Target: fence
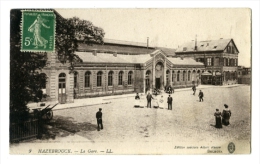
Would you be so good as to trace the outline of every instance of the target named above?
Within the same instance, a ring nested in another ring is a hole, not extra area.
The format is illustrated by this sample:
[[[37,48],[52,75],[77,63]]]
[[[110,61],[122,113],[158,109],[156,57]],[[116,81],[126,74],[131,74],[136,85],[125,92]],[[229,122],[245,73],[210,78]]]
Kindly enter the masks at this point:
[[[23,140],[31,138],[37,137],[37,136],[39,132],[39,120],[37,119],[32,119],[32,120],[16,123],[10,123],[10,142],[20,141]]]

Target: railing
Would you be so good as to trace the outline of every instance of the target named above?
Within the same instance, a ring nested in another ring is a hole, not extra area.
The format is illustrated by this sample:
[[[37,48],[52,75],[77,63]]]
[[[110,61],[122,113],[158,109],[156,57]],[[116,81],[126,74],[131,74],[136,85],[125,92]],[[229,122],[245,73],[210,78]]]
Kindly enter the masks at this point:
[[[20,141],[23,140],[31,138],[37,137],[37,136],[39,132],[39,120],[37,119],[32,119],[32,120],[16,123],[10,123],[10,132],[9,130],[10,136],[10,142]]]

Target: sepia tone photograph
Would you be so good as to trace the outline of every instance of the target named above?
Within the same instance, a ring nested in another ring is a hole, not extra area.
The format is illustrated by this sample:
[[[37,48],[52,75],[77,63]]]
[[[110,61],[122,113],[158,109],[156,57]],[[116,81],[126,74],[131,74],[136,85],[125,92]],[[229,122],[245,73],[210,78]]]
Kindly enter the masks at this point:
[[[77,9],[68,8],[43,9],[11,9],[10,14],[10,63],[9,154],[67,155],[179,155],[198,154],[202,155],[245,154],[251,154],[251,119],[252,115],[251,100],[252,69],[251,64],[251,25],[252,11],[248,8],[227,8],[173,9],[149,8],[135,9],[131,8],[119,9],[99,8],[91,9],[87,8]]]

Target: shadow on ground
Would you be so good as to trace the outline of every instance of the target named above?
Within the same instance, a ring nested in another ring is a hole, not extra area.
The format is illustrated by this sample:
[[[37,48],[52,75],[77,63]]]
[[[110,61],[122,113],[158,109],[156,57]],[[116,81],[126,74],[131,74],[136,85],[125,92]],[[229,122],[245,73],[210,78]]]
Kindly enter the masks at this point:
[[[53,119],[47,123],[44,127],[45,127],[43,131],[43,137],[40,139],[47,139],[51,138],[55,139],[55,137],[65,137],[69,135],[74,134],[78,132],[83,132],[87,133],[89,131],[96,131],[96,125],[86,122],[80,123],[76,122],[72,117],[68,117],[60,116],[56,115],[58,116],[53,117]]]

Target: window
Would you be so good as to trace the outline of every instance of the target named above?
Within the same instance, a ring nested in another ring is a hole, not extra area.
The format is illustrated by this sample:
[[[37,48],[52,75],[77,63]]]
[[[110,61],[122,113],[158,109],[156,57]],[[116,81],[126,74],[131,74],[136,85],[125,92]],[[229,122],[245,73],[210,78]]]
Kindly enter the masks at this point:
[[[237,66],[237,59],[234,59],[234,66]]]
[[[166,80],[167,84],[169,81],[169,77],[170,71],[168,69],[166,72]]]
[[[180,71],[178,71],[177,74],[177,81],[180,81]]]
[[[187,51],[187,47],[183,47],[183,51]]]
[[[118,75],[118,85],[123,85],[123,71],[120,71]]]
[[[113,72],[111,70],[108,74],[108,86],[112,86],[113,84]]]
[[[77,88],[78,84],[78,72],[74,72],[74,88]]]
[[[185,81],[186,80],[185,75],[186,77],[186,73],[187,72],[183,71],[183,76],[182,80]]]
[[[97,85],[98,87],[102,86],[102,72],[100,70],[97,74]]]
[[[212,60],[211,58],[207,58],[207,66],[211,66],[212,62],[211,64]]]
[[[191,72],[189,70],[188,73],[188,81],[190,81]]]
[[[90,77],[91,73],[90,72],[86,72],[85,75],[85,87],[90,87]]]
[[[174,83],[174,77],[175,79],[174,73],[176,72],[172,71],[172,80]]]
[[[149,71],[146,72],[145,82],[146,86],[150,86],[150,76],[151,72]]]
[[[59,73],[59,94],[66,93],[66,74],[65,73],[61,73],[60,75]]]
[[[128,74],[128,85],[132,85],[133,81],[132,83],[132,78],[133,72],[131,70]]]

